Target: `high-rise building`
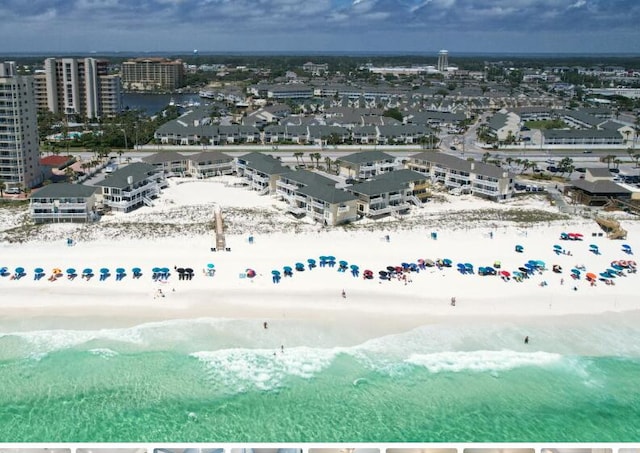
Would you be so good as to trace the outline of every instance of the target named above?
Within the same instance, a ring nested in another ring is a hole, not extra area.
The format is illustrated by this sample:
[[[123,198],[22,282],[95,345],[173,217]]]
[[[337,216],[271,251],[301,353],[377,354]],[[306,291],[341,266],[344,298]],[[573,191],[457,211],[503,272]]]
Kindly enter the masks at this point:
[[[182,60],[177,60],[173,61],[165,58],[139,58],[123,62],[121,68],[121,73],[123,85],[126,90],[152,91],[157,90],[170,90],[178,88],[182,86],[184,82],[184,66]]]
[[[447,71],[448,65],[448,51],[446,50],[439,50],[437,70],[441,72],[443,72]]]
[[[71,58],[46,58],[43,72],[36,75],[36,94],[39,111],[47,110],[66,115],[80,115],[91,119],[112,116],[122,111],[122,93],[119,75],[109,75],[108,69],[109,61],[90,58],[79,59]]]
[[[16,71],[15,62],[2,62],[0,66],[0,183],[4,184],[5,189],[22,189],[31,188],[41,183],[44,178],[39,163],[39,154],[36,104],[34,98],[34,84],[33,77],[18,75]]]

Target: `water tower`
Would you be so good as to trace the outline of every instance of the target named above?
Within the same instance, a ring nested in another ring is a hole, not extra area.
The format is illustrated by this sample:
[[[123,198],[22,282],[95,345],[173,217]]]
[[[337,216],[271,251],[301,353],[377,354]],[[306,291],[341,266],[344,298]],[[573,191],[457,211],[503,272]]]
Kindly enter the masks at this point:
[[[443,72],[447,71],[448,65],[448,51],[446,50],[440,50],[438,56],[438,62],[437,67],[438,71]]]

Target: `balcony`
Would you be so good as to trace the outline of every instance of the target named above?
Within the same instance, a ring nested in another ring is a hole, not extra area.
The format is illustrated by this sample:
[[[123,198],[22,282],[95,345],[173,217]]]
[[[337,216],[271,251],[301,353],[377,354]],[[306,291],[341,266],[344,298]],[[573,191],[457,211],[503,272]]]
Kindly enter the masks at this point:
[[[285,190],[288,190],[294,192],[298,190],[298,186],[295,184],[286,182],[280,179],[276,182],[276,186]]]

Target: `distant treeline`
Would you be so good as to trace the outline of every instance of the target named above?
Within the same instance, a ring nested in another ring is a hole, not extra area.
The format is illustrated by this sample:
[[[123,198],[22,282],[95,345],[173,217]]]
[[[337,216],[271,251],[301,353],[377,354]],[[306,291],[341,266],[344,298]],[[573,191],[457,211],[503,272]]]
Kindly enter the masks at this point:
[[[189,64],[219,64],[278,70],[285,68],[300,68],[305,62],[328,63],[330,72],[352,70],[367,63],[378,66],[427,65],[436,65],[438,57],[437,52],[431,54],[401,54],[341,55],[316,53],[305,55],[275,55],[227,54],[173,53],[148,55],[143,53],[139,54],[92,54],[64,55],[64,57],[84,58],[89,57],[107,59],[115,65],[131,58],[150,56],[162,56],[173,59],[180,59]],[[640,55],[613,55],[599,54],[589,55],[567,54],[525,54],[521,55],[507,54],[467,55],[450,52],[449,63],[465,70],[482,70],[488,62],[502,62],[505,66],[542,68],[548,66],[620,66],[626,68],[640,68]],[[14,55],[1,56],[1,60],[13,60],[23,65],[32,66],[42,65],[45,58],[61,55],[30,55],[26,56]]]

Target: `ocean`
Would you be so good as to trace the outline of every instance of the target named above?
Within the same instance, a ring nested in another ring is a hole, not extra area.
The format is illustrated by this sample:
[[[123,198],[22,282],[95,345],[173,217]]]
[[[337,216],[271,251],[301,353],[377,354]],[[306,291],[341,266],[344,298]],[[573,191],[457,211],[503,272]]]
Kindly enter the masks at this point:
[[[7,442],[634,442],[640,441],[640,323],[627,313],[530,321],[456,321],[448,319],[400,333],[356,342],[344,324],[329,325],[291,320],[270,320],[267,330],[256,320],[206,319],[163,321],[123,328],[93,329],[45,329],[56,320],[36,320],[16,325],[0,321],[0,441]],[[524,334],[530,336],[530,344],[523,344]]]

